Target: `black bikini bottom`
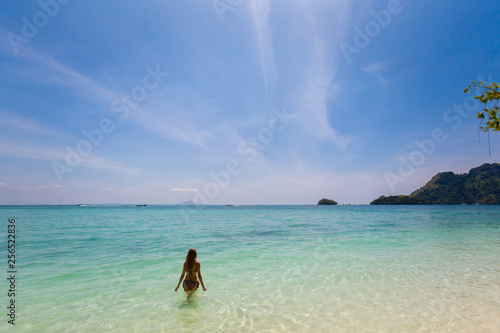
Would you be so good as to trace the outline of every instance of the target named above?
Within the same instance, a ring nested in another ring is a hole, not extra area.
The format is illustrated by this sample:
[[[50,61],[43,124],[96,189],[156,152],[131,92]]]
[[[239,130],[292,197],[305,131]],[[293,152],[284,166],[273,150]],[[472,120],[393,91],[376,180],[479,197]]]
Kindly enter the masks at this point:
[[[188,289],[194,289],[199,287],[199,281],[196,281],[184,280],[184,283]]]

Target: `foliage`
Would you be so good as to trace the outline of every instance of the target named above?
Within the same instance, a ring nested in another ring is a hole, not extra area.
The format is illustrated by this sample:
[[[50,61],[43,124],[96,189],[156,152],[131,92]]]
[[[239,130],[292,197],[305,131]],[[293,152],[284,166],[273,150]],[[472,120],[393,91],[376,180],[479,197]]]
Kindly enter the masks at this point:
[[[456,175],[452,172],[437,173],[425,186],[414,192],[410,196],[427,201],[432,204],[477,204],[500,204],[500,164],[490,164],[486,163],[476,168],[471,169],[469,173]]]
[[[398,195],[396,196],[387,196],[389,197],[382,196],[377,199],[376,199],[369,204],[373,205],[416,205],[427,204],[427,202],[421,199],[405,195]]]
[[[498,101],[500,100],[499,83],[492,83],[488,85],[482,82],[476,84],[473,80],[472,83],[463,91],[466,93],[470,93],[471,89],[478,90],[483,93],[474,97],[482,102],[484,106],[483,110],[478,113],[477,117],[482,120],[486,120],[486,126],[482,126],[480,123],[479,129],[480,129],[486,132],[490,130],[496,131],[500,131],[500,122]]]
[[[337,205],[338,203],[336,201],[329,199],[321,199],[318,203],[318,205]]]
[[[421,188],[415,191],[408,196],[403,195],[385,197],[384,195],[370,203],[374,205],[425,204],[500,204],[500,163],[495,163],[491,164],[487,163],[472,169],[467,174],[455,174],[452,172],[443,172],[436,175]]]

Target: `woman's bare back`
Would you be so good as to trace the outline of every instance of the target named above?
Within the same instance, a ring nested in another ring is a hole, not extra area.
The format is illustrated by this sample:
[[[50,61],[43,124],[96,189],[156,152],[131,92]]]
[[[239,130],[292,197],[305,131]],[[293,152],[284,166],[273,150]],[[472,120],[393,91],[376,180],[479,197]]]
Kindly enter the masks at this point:
[[[200,264],[200,262],[196,261],[195,262],[192,268],[188,270],[187,263],[183,264],[185,265],[186,277],[185,279],[187,280],[194,281],[198,281],[197,274],[199,270]]]

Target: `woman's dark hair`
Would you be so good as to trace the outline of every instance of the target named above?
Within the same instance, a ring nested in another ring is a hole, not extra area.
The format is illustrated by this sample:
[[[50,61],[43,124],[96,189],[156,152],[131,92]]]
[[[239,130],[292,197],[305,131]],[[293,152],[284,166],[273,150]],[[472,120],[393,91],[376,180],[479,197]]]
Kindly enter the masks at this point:
[[[195,249],[193,248],[191,248],[188,252],[186,257],[186,261],[187,269],[190,270],[193,268],[195,261],[197,257],[197,253]]]

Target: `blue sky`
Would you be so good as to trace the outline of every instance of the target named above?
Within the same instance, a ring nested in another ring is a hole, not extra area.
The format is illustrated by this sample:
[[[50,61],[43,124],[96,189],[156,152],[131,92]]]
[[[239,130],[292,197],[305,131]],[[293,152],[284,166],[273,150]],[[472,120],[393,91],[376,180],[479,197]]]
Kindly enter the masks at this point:
[[[477,103],[462,91],[473,80],[500,81],[500,3],[496,1],[280,1],[258,0],[182,1],[94,1],[42,0],[43,7],[36,1],[10,1],[0,4],[0,204],[152,203],[171,204],[192,200],[210,204],[314,204],[321,198],[332,198],[340,203],[365,204],[381,195],[410,194],[440,171],[466,172],[472,167],[500,161],[500,134],[490,134],[490,158],[487,134],[478,135]]]

